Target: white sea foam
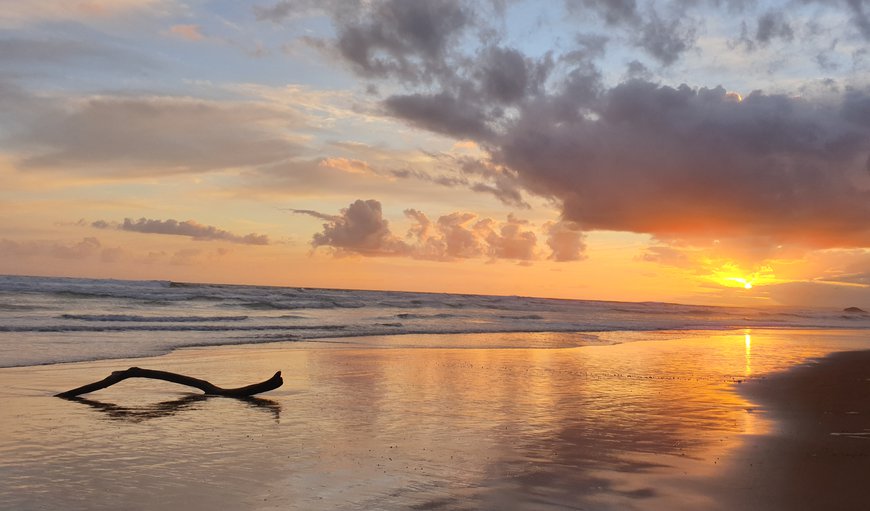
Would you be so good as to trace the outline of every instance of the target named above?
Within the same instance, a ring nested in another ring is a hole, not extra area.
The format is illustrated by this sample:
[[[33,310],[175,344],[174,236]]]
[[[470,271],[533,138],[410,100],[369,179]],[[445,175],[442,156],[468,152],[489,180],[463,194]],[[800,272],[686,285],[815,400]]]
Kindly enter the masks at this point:
[[[728,308],[651,302],[634,303],[474,295],[176,283],[163,281],[136,281],[0,276],[0,367],[150,355],[167,352],[177,347],[385,335],[486,333],[491,332],[594,332],[779,327],[870,328],[869,315],[848,315],[836,310]],[[438,337],[426,337],[426,342],[438,344]]]

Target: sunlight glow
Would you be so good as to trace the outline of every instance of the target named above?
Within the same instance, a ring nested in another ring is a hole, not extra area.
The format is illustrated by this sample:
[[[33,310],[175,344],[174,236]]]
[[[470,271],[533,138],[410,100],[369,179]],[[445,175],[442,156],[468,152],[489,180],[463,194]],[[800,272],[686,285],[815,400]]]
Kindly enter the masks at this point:
[[[757,285],[771,284],[777,281],[772,269],[768,266],[759,267],[754,271],[748,271],[734,263],[730,262],[723,264],[710,275],[710,279],[725,287],[740,288],[747,290],[753,289]]]
[[[752,282],[742,277],[725,277],[720,280],[722,284],[728,287],[741,287],[748,290],[752,288],[753,286]]]

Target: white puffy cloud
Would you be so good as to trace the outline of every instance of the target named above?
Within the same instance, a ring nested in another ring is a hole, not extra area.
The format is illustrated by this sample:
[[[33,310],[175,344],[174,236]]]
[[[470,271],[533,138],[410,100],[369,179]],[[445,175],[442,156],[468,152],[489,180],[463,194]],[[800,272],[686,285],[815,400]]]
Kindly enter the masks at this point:
[[[290,209],[295,213],[304,214],[326,221],[321,232],[314,234],[311,244],[314,248],[331,247],[337,255],[357,254],[367,256],[400,256],[441,261],[482,258],[490,260],[511,260],[528,262],[539,258],[536,235],[528,222],[509,214],[506,221],[500,222],[468,212],[456,212],[441,216],[434,222],[422,212],[415,209],[407,209],[404,213],[412,222],[404,240],[395,235],[383,215],[381,203],[375,199],[355,201],[337,215],[331,215],[311,210]]]
[[[337,215],[331,216],[309,210],[293,210],[294,212],[308,215],[327,220],[322,231],[314,235],[311,243],[313,247],[331,247],[337,255],[356,254],[370,256],[387,256],[406,255],[410,248],[401,240],[391,233],[388,222],[383,216],[381,203],[375,200],[357,200],[344,209]]]

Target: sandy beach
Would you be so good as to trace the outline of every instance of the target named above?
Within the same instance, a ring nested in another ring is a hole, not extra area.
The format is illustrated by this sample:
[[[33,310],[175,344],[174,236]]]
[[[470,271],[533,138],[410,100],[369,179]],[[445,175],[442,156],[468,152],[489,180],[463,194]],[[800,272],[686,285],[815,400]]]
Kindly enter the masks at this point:
[[[864,331],[769,331],[610,333],[620,344],[557,349],[491,347],[501,334],[404,339],[398,337],[182,349],[161,357],[1,369],[0,376],[0,508],[5,509],[528,509],[853,509],[868,496],[861,481],[868,464],[867,353],[853,352],[869,345]],[[257,399],[204,398],[170,383],[131,380],[73,401],[51,397],[53,393],[106,377],[111,371],[133,365],[184,373],[227,386],[255,383],[282,369],[286,385]],[[805,362],[847,349],[851,353],[835,355],[803,368]],[[434,348],[436,342],[460,347]]]
[[[870,501],[870,489],[867,485],[867,475],[870,471],[870,351],[836,353],[764,379],[754,381],[742,387],[741,393],[760,405],[762,410],[773,420],[773,427],[769,434],[749,439],[733,457],[735,466],[729,475],[735,482],[734,492],[730,494],[736,508],[764,510],[863,510]]]

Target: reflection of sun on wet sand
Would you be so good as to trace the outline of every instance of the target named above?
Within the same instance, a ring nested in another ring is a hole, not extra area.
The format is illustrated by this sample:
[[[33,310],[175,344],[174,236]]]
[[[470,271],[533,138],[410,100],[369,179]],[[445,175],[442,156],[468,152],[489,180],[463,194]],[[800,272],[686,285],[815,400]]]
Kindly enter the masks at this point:
[[[108,361],[0,370],[0,508],[163,509],[183,506],[188,509],[520,509],[692,510],[749,509],[741,505],[779,499],[797,475],[788,468],[814,452],[812,446],[766,436],[779,433],[794,418],[774,413],[777,404],[753,393],[745,397],[734,391],[750,385],[771,388],[779,378],[764,378],[814,357],[869,345],[866,332],[744,330],[731,332],[602,333],[597,346],[577,346],[575,342],[549,342],[540,334],[502,334],[351,338],[329,343],[297,343],[189,349],[142,361]],[[193,397],[166,381],[128,380],[74,402],[48,397],[54,392],[103,377],[115,367],[146,363],[150,367],[186,374],[216,375],[222,381],[255,381],[276,368],[282,369],[285,385],[255,400]],[[846,457],[842,442],[868,442],[865,437],[827,434],[861,431],[845,424],[824,432],[832,454],[817,464],[818,484],[801,479],[807,501],[826,492],[825,471]],[[866,408],[855,407],[860,414],[843,415],[843,421],[863,420]],[[841,467],[862,467],[863,457]],[[820,405],[826,391],[816,389]],[[854,381],[854,397],[863,388]],[[812,390],[794,387],[800,396]]]

